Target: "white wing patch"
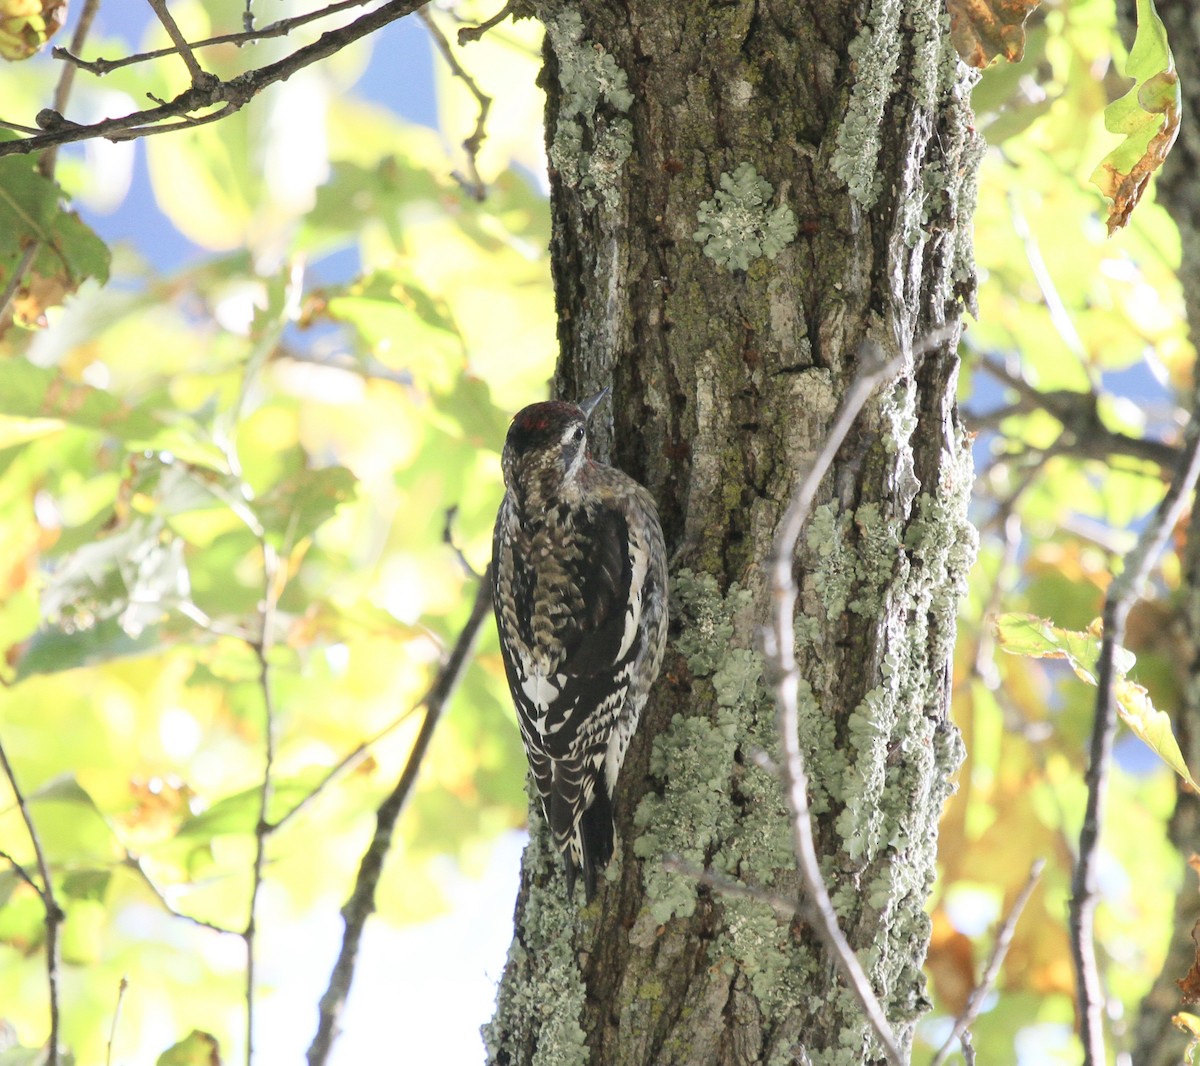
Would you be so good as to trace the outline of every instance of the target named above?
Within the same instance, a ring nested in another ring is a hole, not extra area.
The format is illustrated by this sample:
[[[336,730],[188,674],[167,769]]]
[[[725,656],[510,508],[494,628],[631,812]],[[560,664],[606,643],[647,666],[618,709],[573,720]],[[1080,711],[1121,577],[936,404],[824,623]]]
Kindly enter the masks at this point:
[[[624,660],[638,632],[642,610],[642,598],[641,594],[649,564],[649,556],[646,546],[631,526],[629,530],[629,555],[632,573],[630,583],[631,597],[625,613],[624,626],[621,644],[617,656],[618,661]]]

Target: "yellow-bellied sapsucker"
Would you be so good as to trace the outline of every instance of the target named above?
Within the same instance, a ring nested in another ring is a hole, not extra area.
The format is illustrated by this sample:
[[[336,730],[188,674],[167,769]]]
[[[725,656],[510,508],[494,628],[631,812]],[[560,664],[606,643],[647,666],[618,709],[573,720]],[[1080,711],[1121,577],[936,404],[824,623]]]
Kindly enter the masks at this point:
[[[564,854],[568,895],[573,895],[576,870],[582,870],[587,901],[594,897],[597,872],[607,864],[613,852],[613,794],[626,750],[662,660],[667,626],[667,567],[664,541],[653,497],[623,472],[594,461],[588,453],[587,420],[608,389],[579,405],[558,401],[531,404],[514,417],[502,452],[505,493],[496,521],[493,544],[493,593],[502,654],[527,756],[555,846]]]

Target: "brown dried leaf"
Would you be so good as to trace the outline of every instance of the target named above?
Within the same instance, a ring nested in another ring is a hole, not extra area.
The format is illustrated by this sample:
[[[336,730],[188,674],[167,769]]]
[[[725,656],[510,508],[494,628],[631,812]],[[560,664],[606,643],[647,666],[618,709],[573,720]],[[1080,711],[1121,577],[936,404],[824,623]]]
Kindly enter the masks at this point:
[[[1024,23],[1031,12],[1036,9],[1041,0],[948,0],[952,42],[964,61],[977,68],[985,67],[998,55],[1012,62],[1018,62],[1023,58],[1025,43]]]
[[[66,0],[0,0],[0,56],[10,61],[28,58],[40,50],[65,22],[67,10]]]
[[[1130,214],[1145,192],[1150,178],[1166,158],[1179,133],[1182,107],[1181,92],[1165,28],[1151,0],[1137,0],[1137,31],[1125,73],[1135,81],[1133,88],[1105,109],[1105,126],[1111,132],[1123,135],[1124,139],[1096,168],[1090,179],[1112,203],[1107,221],[1109,235],[1127,224]]]
[[[1200,1003],[1200,920],[1192,929],[1192,939],[1197,948],[1196,957],[1184,978],[1176,980],[1181,992],[1181,1002],[1185,1005]]]

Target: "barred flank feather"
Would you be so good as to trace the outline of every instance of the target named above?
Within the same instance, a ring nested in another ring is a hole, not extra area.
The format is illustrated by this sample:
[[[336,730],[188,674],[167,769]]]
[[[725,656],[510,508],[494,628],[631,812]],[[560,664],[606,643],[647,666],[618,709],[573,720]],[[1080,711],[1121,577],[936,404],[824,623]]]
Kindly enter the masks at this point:
[[[513,418],[503,453],[506,493],[497,517],[493,543],[494,604],[506,672],[531,770],[555,845],[564,855],[569,895],[581,869],[588,902],[595,896],[597,873],[605,868],[613,852],[613,795],[626,750],[662,660],[667,624],[666,552],[654,502],[647,491],[622,472],[592,460],[587,454],[586,419],[602,394],[583,407],[557,401],[530,405]]]

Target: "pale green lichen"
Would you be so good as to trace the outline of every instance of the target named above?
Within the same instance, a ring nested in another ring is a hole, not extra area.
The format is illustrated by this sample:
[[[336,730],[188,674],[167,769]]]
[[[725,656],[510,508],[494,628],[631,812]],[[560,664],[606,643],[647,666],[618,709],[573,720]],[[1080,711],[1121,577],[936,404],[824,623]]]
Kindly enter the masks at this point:
[[[748,608],[753,594],[734,585],[727,596],[722,594],[715,578],[710,574],[683,570],[673,580],[670,592],[673,616],[689,619],[689,625],[683,628],[678,641],[678,649],[686,659],[694,677],[710,677],[724,661],[729,651],[729,642],[734,632],[733,616]]]
[[[558,77],[561,93],[555,132],[549,151],[549,159],[565,183],[578,189],[585,205],[591,209],[600,200],[609,208],[617,207],[620,197],[620,174],[632,151],[632,124],[626,119],[604,114],[605,110],[625,114],[634,102],[627,76],[611,54],[596,42],[585,38],[582,17],[574,10],[565,10],[556,17],[545,20],[546,30],[558,62]]]
[[[688,917],[695,911],[696,885],[692,878],[663,869],[664,856],[675,855],[692,865],[703,867],[718,844],[732,829],[733,815],[727,800],[727,782],[734,755],[736,724],[728,714],[717,725],[704,718],[675,715],[669,728],[653,740],[650,772],[665,783],[662,796],[651,792],[643,798],[633,818],[639,834],[634,843],[634,853],[644,860],[643,875],[652,918],[661,925],[675,916]]]
[[[812,582],[820,594],[828,617],[837,617],[848,611],[865,616],[878,616],[884,605],[884,594],[894,581],[900,556],[900,527],[898,521],[884,516],[879,504],[872,502],[863,505],[853,512],[844,511],[832,504],[823,505],[814,511],[806,534],[807,546],[816,556],[817,564],[812,573]],[[857,527],[858,537],[851,536]]]
[[[723,959],[723,965],[731,969],[735,965],[745,976],[766,1017],[774,1017],[780,1009],[800,998],[805,987],[797,981],[799,967],[794,964],[794,953],[790,948],[791,933],[786,923],[782,923],[770,907],[760,902],[744,899],[725,899],[724,905],[726,917],[725,928],[714,945],[713,956]]]
[[[794,212],[785,205],[770,206],[773,186],[759,175],[752,164],[743,161],[732,173],[722,173],[714,199],[702,202],[697,213],[698,228],[692,235],[694,240],[702,244],[704,254],[728,270],[746,270],[754,259],[762,257],[772,260],[796,237],[797,224]]]
[[[834,171],[847,185],[853,198],[867,208],[873,206],[879,194],[883,178],[878,163],[885,107],[894,89],[897,66],[901,50],[896,46],[901,6],[900,0],[874,0],[869,14],[857,37],[848,45],[855,76],[847,112],[838,131],[837,143],[831,162]]]
[[[580,922],[576,906],[564,896],[560,878],[547,876],[551,866],[559,863],[549,843],[549,833],[535,812],[531,816],[531,833],[523,862],[531,883],[529,898],[510,947],[493,1020],[481,1027],[488,1063],[514,1060],[513,1048],[535,1045],[531,1066],[585,1066],[591,1060],[581,1022],[586,992],[569,932]],[[502,1029],[501,1020],[518,1027],[514,1032]]]
[[[762,682],[763,662],[758,650],[730,646],[735,632],[746,632],[745,615],[753,609],[753,594],[735,584],[724,595],[712,575],[685,570],[677,574],[671,588],[673,615],[681,626],[678,647],[698,688],[709,688],[708,696],[699,701],[713,708],[709,715],[675,716],[667,729],[653,739],[649,771],[662,787],[644,797],[633,817],[640,834],[634,843],[635,853],[644,860],[643,875],[652,918],[659,924],[694,912],[697,896],[695,879],[665,871],[662,858],[674,854],[693,866],[708,866],[733,876],[750,876],[757,884],[769,884],[777,868],[791,864],[787,816],[777,778],[751,763],[754,751],[776,752],[773,703]],[[734,790],[742,796],[740,813],[729,802]]]

